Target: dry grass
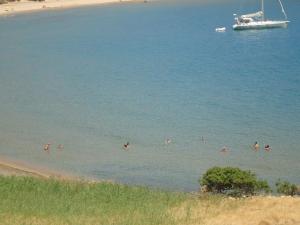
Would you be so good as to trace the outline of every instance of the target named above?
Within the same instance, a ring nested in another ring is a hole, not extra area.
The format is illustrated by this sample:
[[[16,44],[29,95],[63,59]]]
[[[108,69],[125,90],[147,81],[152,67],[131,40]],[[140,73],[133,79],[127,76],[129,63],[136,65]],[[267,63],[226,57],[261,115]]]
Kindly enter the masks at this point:
[[[215,197],[215,200],[201,199],[197,201],[188,201],[179,207],[171,210],[171,214],[176,218],[178,224],[195,225],[300,225],[300,198],[284,197],[256,197],[243,199],[239,199]]]

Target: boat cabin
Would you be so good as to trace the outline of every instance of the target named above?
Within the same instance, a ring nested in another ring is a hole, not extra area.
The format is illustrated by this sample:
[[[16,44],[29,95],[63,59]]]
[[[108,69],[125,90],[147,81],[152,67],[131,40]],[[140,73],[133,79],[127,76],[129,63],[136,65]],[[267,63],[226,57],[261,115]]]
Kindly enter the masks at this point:
[[[252,22],[254,22],[254,19],[250,17],[238,17],[237,19],[236,17],[236,22],[237,24],[246,23],[246,24]]]

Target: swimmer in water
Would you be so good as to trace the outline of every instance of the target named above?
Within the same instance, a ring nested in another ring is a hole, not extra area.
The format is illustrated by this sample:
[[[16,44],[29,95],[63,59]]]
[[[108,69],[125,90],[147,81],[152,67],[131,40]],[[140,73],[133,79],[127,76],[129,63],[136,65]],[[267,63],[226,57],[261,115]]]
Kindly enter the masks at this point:
[[[128,150],[130,145],[130,143],[128,141],[127,143],[123,145],[123,148],[124,150]]]
[[[62,151],[64,148],[63,144],[59,144],[57,147],[58,150]]]
[[[229,150],[230,149],[226,146],[223,146],[220,151],[222,153],[227,153]]]
[[[170,138],[166,138],[168,139],[165,139],[165,145],[167,145],[171,143],[172,142]]]
[[[50,149],[50,145],[52,144],[48,143],[46,144],[44,144],[43,147],[44,151],[45,151],[49,153]]]
[[[272,150],[271,149],[270,145],[266,144],[268,145],[265,145],[264,150],[268,152]]]
[[[206,140],[205,140],[204,136],[201,136],[201,139],[202,143],[206,144]]]
[[[258,151],[260,147],[257,141],[256,141],[253,146],[254,150],[257,151]]]

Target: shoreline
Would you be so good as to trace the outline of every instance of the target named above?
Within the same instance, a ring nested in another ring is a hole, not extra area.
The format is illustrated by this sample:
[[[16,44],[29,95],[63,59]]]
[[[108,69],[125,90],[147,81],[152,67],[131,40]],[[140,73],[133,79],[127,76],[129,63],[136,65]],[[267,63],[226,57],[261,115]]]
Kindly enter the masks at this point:
[[[251,225],[278,225],[282,224],[291,225],[299,224],[300,220],[299,210],[300,206],[300,198],[296,196],[254,196],[243,198],[222,197],[217,195],[185,195],[185,197],[178,192],[163,192],[145,187],[133,186],[125,187],[121,184],[113,185],[107,184],[97,186],[99,182],[90,182],[84,179],[83,183],[72,183],[76,181],[82,181],[70,178],[67,180],[61,177],[53,177],[52,172],[29,166],[18,161],[9,161],[0,156],[0,175],[9,170],[24,176],[37,178],[38,180],[19,179],[2,177],[5,182],[1,191],[5,203],[0,206],[1,210],[5,209],[4,213],[0,216],[0,220],[8,224],[64,224],[68,223],[75,224],[79,221],[83,224],[89,225],[99,221],[99,211],[104,212],[101,216],[105,218],[113,218],[113,224],[124,224],[123,218],[133,224],[147,224],[142,222],[154,217],[154,221],[159,221],[163,212],[164,218],[173,217],[172,224],[201,225],[242,225],[247,224],[251,220]],[[138,216],[132,216],[132,209],[141,210]],[[66,181],[70,183],[53,182],[52,178],[62,182]],[[164,224],[171,224],[167,219]],[[111,224],[109,219],[105,224]],[[28,214],[28,207],[32,213]],[[123,212],[122,217],[119,212]],[[13,174],[5,174],[8,176]]]
[[[91,183],[100,183],[104,182],[109,183],[117,183],[113,180],[107,179],[107,180],[86,176],[82,176],[71,173],[64,171],[60,171],[51,169],[44,167],[33,165],[33,166],[28,164],[28,162],[16,160],[9,158],[4,157],[0,155],[0,176],[24,176],[37,178],[42,179],[52,179],[64,181],[77,181]]]
[[[22,0],[15,2],[11,2],[3,4],[0,4],[0,17],[5,16],[11,16],[16,14],[20,14],[36,12],[52,10],[65,9],[75,8],[88,6],[108,4],[126,3],[131,2],[145,2],[142,0],[47,0],[40,2],[31,1],[27,0]]]
[[[0,160],[0,175],[5,176],[28,176],[46,179],[53,178],[63,180],[79,180],[79,177],[74,176],[67,174],[63,172],[53,171],[49,169],[46,169],[30,166],[24,162],[17,161],[4,158],[1,155]]]

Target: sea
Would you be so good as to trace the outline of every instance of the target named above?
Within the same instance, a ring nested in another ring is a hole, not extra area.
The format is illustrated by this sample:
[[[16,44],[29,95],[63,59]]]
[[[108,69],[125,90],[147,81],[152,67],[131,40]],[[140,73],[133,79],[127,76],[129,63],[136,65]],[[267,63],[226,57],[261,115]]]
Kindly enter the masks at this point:
[[[285,0],[283,3],[290,22],[287,28],[259,30],[233,31],[234,14],[254,12],[260,8],[259,1],[215,0],[150,1],[146,2],[111,4],[62,10],[54,10],[0,17],[0,156],[51,170],[60,171],[83,178],[108,180],[123,184],[138,185],[170,190],[192,192],[198,190],[200,177],[210,168],[216,166],[231,166],[253,171],[259,179],[264,179],[273,185],[279,179],[300,184],[300,0]],[[278,1],[265,1],[265,17],[272,19],[284,19]],[[216,27],[227,27],[226,32],[215,32]],[[255,141],[261,146],[257,152],[252,149]],[[43,144],[50,144],[49,151],[44,151]],[[264,151],[264,145],[270,145],[271,151]],[[228,152],[220,152],[225,147]],[[128,141],[129,147],[123,149]]]

